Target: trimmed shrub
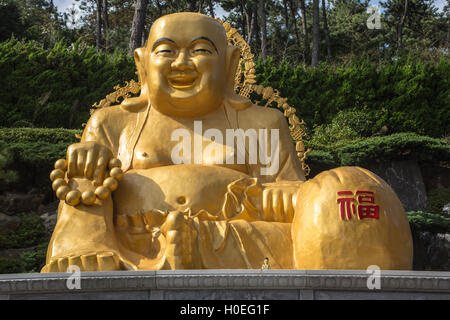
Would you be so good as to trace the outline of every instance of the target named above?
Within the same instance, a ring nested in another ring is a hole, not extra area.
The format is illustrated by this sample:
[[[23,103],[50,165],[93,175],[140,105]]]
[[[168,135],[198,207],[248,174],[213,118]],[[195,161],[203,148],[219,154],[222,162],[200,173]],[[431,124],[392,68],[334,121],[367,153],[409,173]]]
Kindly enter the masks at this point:
[[[301,65],[293,66],[287,61],[275,64],[270,58],[263,62],[257,60],[256,69],[258,83],[278,89],[291,105],[297,108],[299,117],[305,120],[309,129],[331,124],[333,119],[340,111],[363,112],[373,122],[357,129],[355,122],[345,126],[361,131],[378,132],[384,125],[389,129],[389,133],[414,132],[435,137],[441,137],[450,133],[450,88],[448,76],[450,72],[450,60],[444,57],[439,62],[401,59],[385,65],[377,65],[367,60],[354,61],[350,64],[338,66],[322,63],[317,69]],[[99,101],[112,91],[115,85],[123,85],[125,81],[136,79],[134,62],[129,56],[117,53],[113,54],[97,53],[95,48],[76,43],[70,46],[58,43],[52,48],[44,49],[38,42],[11,40],[0,43],[0,102],[0,126],[23,126],[79,128],[89,117],[89,111],[93,103]]]
[[[387,126],[389,133],[410,132],[437,137],[441,137],[450,132],[450,88],[448,75],[450,71],[450,60],[444,56],[439,62],[400,59],[389,64],[383,65],[377,65],[366,60],[355,61],[348,65],[335,66],[325,63],[321,64],[315,69],[301,65],[293,66],[288,61],[276,64],[269,58],[263,63],[259,61],[256,66],[257,79],[258,83],[278,89],[283,97],[288,98],[288,103],[297,109],[299,118],[304,119],[309,128],[330,124],[339,111],[346,110],[354,110],[366,112],[368,117],[375,120],[374,124],[366,129],[377,133],[383,126]]]
[[[0,257],[0,274],[22,273],[26,272],[25,271],[23,262],[18,259]]]
[[[432,213],[439,214],[443,215],[442,209],[446,204],[450,203],[450,188],[438,188],[440,189],[435,189],[428,192],[427,197],[427,210]]]
[[[79,141],[74,134],[81,134],[82,130],[74,130],[59,128],[0,128],[0,143],[7,145],[7,150],[12,156],[13,160],[8,168],[13,170],[18,173],[18,178],[14,184],[9,184],[7,187],[11,189],[21,190],[25,190],[32,186],[43,189],[48,193],[51,193],[50,181],[48,176],[53,167],[54,162],[58,159],[66,157],[66,150],[69,145]]]
[[[45,241],[46,233],[46,229],[42,220],[37,214],[33,213],[23,213],[19,215],[21,221],[18,227],[14,231],[7,234],[4,233],[0,233],[0,249],[21,248],[30,247],[41,243]]]
[[[114,86],[136,78],[133,59],[124,54],[113,54],[97,53],[94,47],[84,46],[77,42],[70,47],[58,42],[53,48],[44,49],[41,44],[33,41],[19,41],[14,39],[0,43],[0,95],[0,126],[16,126],[24,121],[33,126],[40,127],[55,127],[80,128],[82,123],[87,121],[92,104],[99,101],[112,91]]]
[[[336,154],[340,162],[340,166],[353,165],[363,165],[371,162],[378,161],[405,160],[405,159],[416,160],[422,162],[432,162],[436,163],[443,162],[450,162],[450,145],[443,140],[419,135],[412,133],[400,133],[387,136],[369,138],[336,148]]]
[[[436,214],[420,211],[411,211],[406,213],[409,221],[413,226],[415,230],[423,231],[427,231],[435,233],[450,233],[450,218],[443,217],[442,215]]]

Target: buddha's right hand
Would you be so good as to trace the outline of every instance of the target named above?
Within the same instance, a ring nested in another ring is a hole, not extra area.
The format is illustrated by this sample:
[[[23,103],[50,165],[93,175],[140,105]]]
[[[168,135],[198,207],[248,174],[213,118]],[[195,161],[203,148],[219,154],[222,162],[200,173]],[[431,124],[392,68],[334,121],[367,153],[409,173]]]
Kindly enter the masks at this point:
[[[94,180],[94,185],[101,185],[105,177],[108,164],[108,162],[114,157],[110,149],[99,143],[94,141],[90,141],[88,142],[81,142],[70,145],[67,150],[67,165],[68,169],[67,174],[68,178],[77,177],[85,177],[90,180]]]

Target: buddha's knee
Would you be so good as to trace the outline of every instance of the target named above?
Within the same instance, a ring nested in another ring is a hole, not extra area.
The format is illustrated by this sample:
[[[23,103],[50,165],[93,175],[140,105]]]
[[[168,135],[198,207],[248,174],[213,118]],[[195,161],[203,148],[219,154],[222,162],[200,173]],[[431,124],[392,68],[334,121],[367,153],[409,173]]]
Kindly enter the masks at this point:
[[[300,186],[296,207],[296,213],[292,226],[295,266],[301,269],[365,269],[371,265],[376,265],[383,269],[412,269],[412,239],[408,221],[400,200],[390,186],[382,179],[370,171],[357,167],[341,167],[332,170],[323,172]]]

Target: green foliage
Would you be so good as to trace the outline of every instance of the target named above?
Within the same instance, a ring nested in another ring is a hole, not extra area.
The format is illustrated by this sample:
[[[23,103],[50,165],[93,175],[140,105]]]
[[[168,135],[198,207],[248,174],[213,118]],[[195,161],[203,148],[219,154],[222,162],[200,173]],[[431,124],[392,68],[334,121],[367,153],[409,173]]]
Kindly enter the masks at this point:
[[[20,259],[23,264],[24,264],[24,268],[25,272],[40,272],[44,265],[45,265],[48,242],[43,242],[35,247],[32,251],[25,252],[21,254]]]
[[[427,209],[429,212],[442,215],[442,209],[446,204],[450,203],[450,188],[440,188],[432,190],[427,194]]]
[[[65,158],[67,146],[79,141],[75,138],[75,134],[81,134],[81,130],[74,130],[58,128],[0,128],[0,144],[8,145],[8,151],[13,159],[10,163],[9,169],[14,170],[17,174],[14,185],[16,189],[27,189],[31,185],[51,191],[50,186],[50,182],[48,176],[53,167],[53,163],[58,159]]]
[[[96,49],[75,43],[70,46],[59,43],[49,49],[45,49],[35,41],[25,42],[12,39],[5,42],[0,43],[0,72],[2,76],[0,80],[0,126],[12,127],[19,121],[26,121],[37,127],[55,127],[78,128],[89,118],[89,111],[93,103],[99,101],[112,91],[114,86],[135,78],[135,67],[132,59],[122,54],[97,54]]]
[[[442,215],[436,214],[420,211],[411,211],[406,213],[408,219],[410,223],[414,226],[415,230],[423,231],[427,231],[437,233],[450,233],[450,218],[444,217]]]
[[[332,153],[328,151],[313,149],[307,156],[306,161],[309,166],[311,170],[310,174],[308,178],[314,177],[314,176],[323,171],[332,169],[338,167],[338,161]]]
[[[0,274],[17,273],[35,273],[39,272],[45,264],[46,258],[46,254],[48,243],[47,241],[37,245],[29,251],[26,251],[21,254],[19,258],[10,258],[0,257]]]
[[[281,95],[288,98],[288,103],[295,107],[300,118],[305,120],[308,127],[313,128],[331,123],[336,115],[343,110],[364,112],[373,123],[367,123],[368,127],[363,129],[367,132],[378,132],[383,126],[387,126],[389,133],[408,132],[414,132],[435,137],[441,137],[450,131],[450,88],[448,75],[450,71],[450,59],[443,57],[437,62],[408,59],[399,59],[388,64],[375,64],[363,59],[353,61],[347,65],[331,65],[325,62],[315,69],[301,65],[294,67],[286,61],[277,65],[269,58],[263,63],[259,61],[256,67],[258,83],[267,86],[271,86],[280,90]],[[345,133],[351,136],[352,132]]]
[[[13,231],[7,234],[3,233],[0,233],[0,249],[20,248],[29,247],[42,243],[45,239],[46,233],[46,229],[41,218],[37,214],[33,213],[23,213],[18,215],[21,219],[19,226]]]
[[[376,161],[404,160],[406,159],[415,160],[423,162],[429,162],[450,161],[450,145],[443,140],[419,135],[412,133],[399,133],[387,136],[368,138],[354,143],[339,147],[335,150],[336,154],[340,161],[340,165],[344,166],[357,164],[361,165]]]
[[[19,7],[16,3],[11,0],[0,0],[0,22],[1,20],[0,29],[0,41],[4,41],[10,38],[12,34],[16,36],[22,35],[23,25],[20,11]]]
[[[15,171],[6,169],[11,165],[13,159],[13,155],[7,147],[7,145],[0,140],[0,192],[5,190],[11,183],[17,182],[18,178],[18,173]]]
[[[321,149],[325,148],[331,144],[335,146],[347,144],[363,137],[371,136],[374,120],[370,119],[366,112],[355,110],[345,110],[339,112],[329,125],[320,125],[315,128],[310,143],[316,146],[321,146]]]
[[[24,265],[19,259],[8,258],[0,257],[0,274],[1,274],[21,273],[25,272]]]

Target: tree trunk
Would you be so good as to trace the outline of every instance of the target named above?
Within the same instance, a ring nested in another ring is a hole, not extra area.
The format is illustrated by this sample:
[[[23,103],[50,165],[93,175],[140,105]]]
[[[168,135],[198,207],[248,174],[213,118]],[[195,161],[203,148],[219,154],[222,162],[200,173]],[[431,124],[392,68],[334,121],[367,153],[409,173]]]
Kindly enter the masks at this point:
[[[103,0],[102,3],[102,13],[103,31],[103,35],[105,43],[105,49],[108,50],[109,46],[109,42],[108,31],[109,27],[108,8],[108,0]]]
[[[102,0],[96,0],[97,9],[96,12],[96,48],[97,52],[100,52],[102,47]]]
[[[240,0],[240,4],[241,22],[241,26],[242,32],[241,34],[244,39],[246,38],[246,36],[248,29],[246,29],[246,19],[248,24],[248,17],[246,12],[244,8],[243,0]],[[248,25],[247,26],[248,28]]]
[[[266,60],[267,56],[266,46],[267,40],[266,19],[266,12],[264,4],[264,0],[259,0],[259,5],[261,32],[261,57],[263,61]]]
[[[213,5],[212,0],[208,0],[208,3],[210,15],[213,18],[215,18],[214,6]]]
[[[305,0],[300,0],[300,7],[302,18],[302,32],[304,40],[304,63],[306,63],[308,55],[309,49],[308,32],[307,28],[306,15],[306,9]]]
[[[402,49],[402,43],[403,29],[407,13],[408,9],[408,0],[405,0],[404,5],[404,9],[403,14],[399,23],[397,27],[397,47],[398,51],[401,51]]]
[[[254,0],[253,3],[252,7],[249,11],[251,12],[246,16],[249,16],[250,20],[250,25],[248,33],[247,43],[251,46],[253,42],[253,36],[257,31],[257,0]]]
[[[299,34],[297,26],[297,18],[296,13],[297,9],[294,5],[293,1],[291,0],[289,0],[289,5],[293,21],[295,36],[296,36],[297,44],[300,48],[301,47],[301,43]]]
[[[313,0],[313,36],[312,57],[311,64],[313,67],[317,67],[319,59],[319,47],[320,35],[319,14],[319,0]]]
[[[188,4],[187,11],[191,12],[195,12],[197,11],[196,8],[196,0],[188,0]]]
[[[327,22],[327,18],[326,9],[325,0],[322,0],[322,8],[324,24],[324,31],[327,49],[327,56],[330,61],[331,58],[331,46],[330,42],[328,26]]]
[[[136,0],[135,5],[135,10],[133,20],[128,54],[132,57],[136,48],[140,47],[142,39],[142,35],[145,23],[145,19],[146,11],[148,3],[148,0]]]
[[[285,23],[286,30],[289,34],[290,26],[289,22],[288,7],[287,0],[283,0],[283,11]]]

